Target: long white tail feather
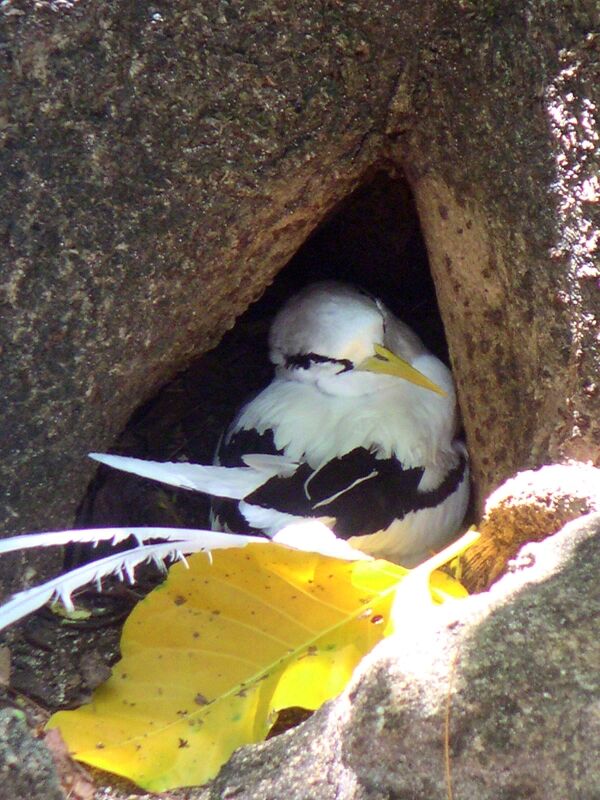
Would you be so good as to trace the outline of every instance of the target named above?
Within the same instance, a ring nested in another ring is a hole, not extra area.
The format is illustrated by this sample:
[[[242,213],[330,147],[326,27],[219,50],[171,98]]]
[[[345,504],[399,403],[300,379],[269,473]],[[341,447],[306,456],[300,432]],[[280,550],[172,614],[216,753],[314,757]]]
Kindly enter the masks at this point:
[[[151,560],[164,569],[164,562],[168,557],[185,561],[185,554],[204,551],[210,559],[211,550],[243,547],[250,543],[264,544],[271,541],[263,537],[204,530],[151,527],[123,527],[98,529],[62,531],[17,536],[0,541],[0,552],[4,553],[32,547],[62,545],[73,542],[88,543],[111,540],[115,544],[133,536],[140,544],[128,551],[111,555],[74,569],[39,586],[19,592],[0,607],[0,630],[24,617],[55,597],[61,601],[68,610],[73,610],[72,592],[89,583],[95,583],[100,591],[102,578],[111,574],[134,583],[135,569],[140,563]],[[337,539],[325,525],[314,519],[290,526],[278,534],[278,540],[285,546],[349,560],[366,557],[348,547],[346,542]],[[141,544],[147,540],[158,538],[168,540],[158,544]]]
[[[272,477],[281,474],[291,475],[297,466],[286,460],[276,460],[269,466],[263,462],[258,469],[250,466],[240,467],[207,466],[180,462],[158,462],[122,456],[94,453],[89,453],[90,457],[99,462],[115,468],[181,488],[198,491],[224,498],[241,499],[254,491]]]
[[[168,541],[181,542],[188,541],[193,537],[208,549],[223,547],[243,546],[247,541],[259,538],[240,534],[226,534],[215,531],[181,528],[149,527],[119,527],[73,530],[25,534],[0,540],[0,554],[37,547],[58,546],[73,543],[90,543],[95,545],[102,541],[110,541],[115,546],[132,536],[141,544],[152,539],[163,539]]]
[[[179,549],[171,543],[142,546],[128,552],[113,555],[75,569],[66,574],[50,580],[39,586],[18,593],[0,608],[0,630],[32,612],[54,597],[60,600],[69,611],[73,610],[71,595],[76,589],[89,583],[99,584],[102,577],[115,573],[122,579],[124,571],[132,581],[135,567],[143,561],[154,559],[160,562],[170,556],[177,557]]]
[[[122,580],[125,575],[131,583],[135,580],[134,570],[141,562],[153,560],[159,567],[164,568],[164,560],[168,558],[184,559],[184,553],[205,551],[210,558],[210,550],[237,547],[242,547],[251,542],[263,542],[268,541],[262,537],[189,529],[147,528],[112,528],[86,531],[70,531],[14,537],[3,541],[3,552],[19,549],[23,540],[36,539],[38,547],[69,542],[86,542],[116,537],[120,541],[132,534],[140,541],[146,538],[166,538],[171,540],[163,543],[139,546],[125,552],[114,554],[79,567],[65,574],[52,579],[41,585],[18,593],[0,607],[0,630],[39,608],[54,596],[60,600],[69,611],[73,609],[71,595],[77,589],[89,583],[95,583],[100,588],[101,578],[114,573]],[[24,547],[30,546],[28,541]]]

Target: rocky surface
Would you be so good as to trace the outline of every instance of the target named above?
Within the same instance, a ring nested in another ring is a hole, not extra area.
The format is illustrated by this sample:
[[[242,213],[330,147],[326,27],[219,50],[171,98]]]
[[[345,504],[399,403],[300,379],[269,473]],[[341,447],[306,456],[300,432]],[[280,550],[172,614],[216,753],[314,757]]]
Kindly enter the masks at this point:
[[[407,583],[399,600],[409,611],[397,634],[382,643],[361,663],[346,691],[296,728],[266,742],[238,750],[213,782],[202,788],[190,788],[164,793],[165,800],[211,800],[234,797],[244,800],[379,800],[404,797],[427,800],[445,800],[449,796],[475,800],[510,798],[590,800],[600,793],[600,772],[596,756],[600,743],[600,689],[598,620],[600,616],[600,513],[592,513],[576,518],[546,540],[525,545],[509,563],[507,573],[487,591],[441,607],[429,607],[419,595],[425,587]],[[539,503],[541,478],[526,473],[511,480],[497,494],[495,508],[488,507],[489,520],[497,512],[513,530],[520,520],[532,520],[533,496]],[[133,787],[104,773],[95,773],[96,800],[127,800]],[[39,775],[24,760],[22,781],[30,780],[35,790]],[[557,501],[547,494],[547,508],[558,508],[567,501],[557,482]],[[582,487],[582,466],[573,466],[563,480],[573,479]],[[81,689],[68,670],[60,669],[70,691]],[[554,468],[546,468],[546,488],[558,474]],[[571,508],[579,503],[584,493],[572,499]],[[56,694],[57,672],[51,690]],[[13,644],[15,656],[24,656]]]
[[[133,412],[192,358],[208,349],[276,275],[311,232],[379,169],[404,177],[412,187],[424,235],[458,386],[479,499],[514,471],[569,457],[598,458],[597,242],[598,238],[598,39],[594,32],[594,5],[584,0],[536,4],[417,2],[275,4],[261,0],[240,6],[222,2],[141,5],[134,0],[102,4],[49,1],[7,0],[1,6],[0,161],[4,185],[0,209],[2,396],[1,530],[11,532],[69,526],[93,471],[85,453],[110,447]],[[22,582],[24,569],[11,567],[2,574],[7,588],[13,573]],[[405,275],[401,263],[389,267],[390,278]]]
[[[52,757],[41,741],[35,740],[28,730],[23,713],[12,709],[0,709],[0,799],[6,800],[63,800],[64,796],[54,769]]]
[[[462,579],[470,592],[479,592],[487,588],[506,570],[508,562],[515,557],[523,543],[539,541],[556,532],[569,521],[586,514],[600,511],[600,469],[584,463],[572,463],[568,465],[552,465],[519,473],[500,486],[486,501],[484,517],[478,527],[480,538],[464,555]]]
[[[213,784],[191,795],[197,800],[233,797],[243,800],[274,800],[283,796],[292,800],[381,800],[386,798],[488,800],[510,798],[590,800],[600,794],[600,770],[596,756],[600,743],[600,673],[600,642],[597,625],[600,612],[600,593],[597,578],[600,561],[600,514],[581,517],[544,542],[525,546],[513,571],[495,585],[491,591],[422,616],[410,614],[404,630],[382,644],[363,662],[346,693],[297,729],[263,745],[238,751]]]
[[[514,472],[572,458],[599,463],[600,441],[598,244],[600,240],[599,133],[600,82],[595,3],[585,0],[527,3],[396,0],[344,3],[207,2],[86,4],[62,0],[5,0],[0,5],[0,299],[1,397],[0,530],[4,533],[70,526],[93,473],[85,453],[110,448],[133,413],[190,360],[213,346],[322,222],[382,170],[411,189],[425,239],[472,459],[478,510],[489,491]],[[214,784],[195,797],[330,798],[447,797],[450,784],[456,797],[598,797],[598,749],[597,518],[590,518],[527,550],[491,593],[471,598],[451,620],[448,611],[421,622],[414,648],[392,640],[372,655],[345,696],[281,739],[238,753]],[[47,552],[35,560],[3,559],[0,575],[3,592],[37,581],[50,564]],[[390,284],[402,286],[406,265],[389,263]],[[386,249],[385,240],[375,240],[371,251]],[[372,263],[364,251],[364,279]],[[557,506],[552,524],[564,521]]]

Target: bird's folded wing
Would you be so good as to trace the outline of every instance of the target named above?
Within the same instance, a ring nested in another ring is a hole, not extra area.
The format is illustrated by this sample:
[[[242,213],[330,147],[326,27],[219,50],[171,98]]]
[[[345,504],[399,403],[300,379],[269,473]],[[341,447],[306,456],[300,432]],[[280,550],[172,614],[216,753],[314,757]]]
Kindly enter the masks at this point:
[[[290,477],[277,476],[270,479],[245,498],[247,503],[301,517],[330,516],[337,518],[336,532],[344,536],[366,533],[385,528],[396,518],[401,518],[417,504],[418,485],[423,475],[423,468],[404,469],[397,459],[379,459],[365,448],[357,448],[342,456],[330,460],[316,470],[303,463]],[[340,526],[341,519],[346,521]]]

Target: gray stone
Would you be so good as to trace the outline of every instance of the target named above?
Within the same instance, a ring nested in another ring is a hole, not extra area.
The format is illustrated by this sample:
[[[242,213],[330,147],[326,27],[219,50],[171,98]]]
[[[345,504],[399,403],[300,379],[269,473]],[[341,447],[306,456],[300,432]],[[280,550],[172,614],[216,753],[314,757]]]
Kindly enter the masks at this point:
[[[496,579],[505,572],[509,561],[516,556],[523,543],[540,541],[559,530],[569,521],[593,512],[600,512],[600,469],[584,463],[571,463],[567,465],[558,464],[545,466],[540,469],[521,472],[501,485],[486,501],[484,517],[478,525],[480,537],[464,554],[461,579],[471,594],[489,588]]]
[[[51,755],[43,743],[33,738],[27,727],[24,713],[11,709],[0,709],[0,800],[64,800],[64,795],[58,782]]]
[[[444,323],[472,460],[478,512],[490,490],[518,470],[571,459],[598,462],[600,447],[597,244],[600,239],[598,113],[600,90],[596,4],[591,0],[527,3],[397,0],[369,3],[181,2],[151,6],[131,0],[92,5],[62,0],[6,0],[0,4],[0,349],[1,532],[69,527],[94,470],[85,453],[110,447],[132,413],[190,360],[213,346],[323,220],[377,169],[406,177],[415,198]],[[456,798],[599,797],[597,765],[598,744],[598,549],[591,518],[528,550],[536,565],[507,577],[487,595],[471,598],[451,620],[447,610],[421,623],[416,647],[405,647],[400,637],[384,645],[366,662],[349,691],[293,733],[237,754],[216,782],[197,797],[316,798],[447,798],[446,762]],[[0,578],[5,591],[32,583],[48,566],[48,555],[31,560],[3,560]]]
[[[377,168],[404,175],[412,187],[428,249],[473,460],[478,501],[515,470],[572,457],[597,460],[599,443],[597,314],[598,156],[594,109],[600,106],[595,4],[584,0],[534,4],[417,2],[275,4],[257,0],[243,6],[191,0],[155,7],[124,0],[107,4],[6,0],[1,7],[0,77],[1,263],[2,439],[0,529],[13,532],[69,526],[93,471],[85,453],[110,447],[132,412],[193,357],[209,348],[260,293],[318,224]]]
[[[297,729],[264,744],[238,751],[212,784],[192,795],[197,800],[234,797],[240,800],[391,800],[445,800],[452,796],[466,800],[550,799],[591,800],[600,796],[600,768],[597,756],[600,746],[600,638],[597,631],[600,614],[600,514],[592,514],[570,523],[548,540],[523,547],[518,564],[488,592],[421,615],[408,614],[405,628],[379,646],[361,664],[346,692]]]

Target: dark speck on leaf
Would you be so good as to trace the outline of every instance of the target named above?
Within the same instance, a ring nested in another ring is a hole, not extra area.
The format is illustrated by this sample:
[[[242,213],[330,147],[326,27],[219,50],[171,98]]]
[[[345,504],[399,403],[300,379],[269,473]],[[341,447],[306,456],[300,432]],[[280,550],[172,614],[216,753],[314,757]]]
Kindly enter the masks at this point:
[[[180,738],[179,739],[178,747],[181,749],[189,747],[189,743],[186,739]]]
[[[381,615],[376,615],[371,618],[371,622],[376,625],[381,623],[384,621],[384,617]]]
[[[200,706],[204,706],[209,704],[209,703],[208,699],[200,692],[195,695],[194,700],[195,703]]]
[[[177,606],[185,604],[187,602],[187,598],[181,595],[179,595],[174,598],[174,602]]]

